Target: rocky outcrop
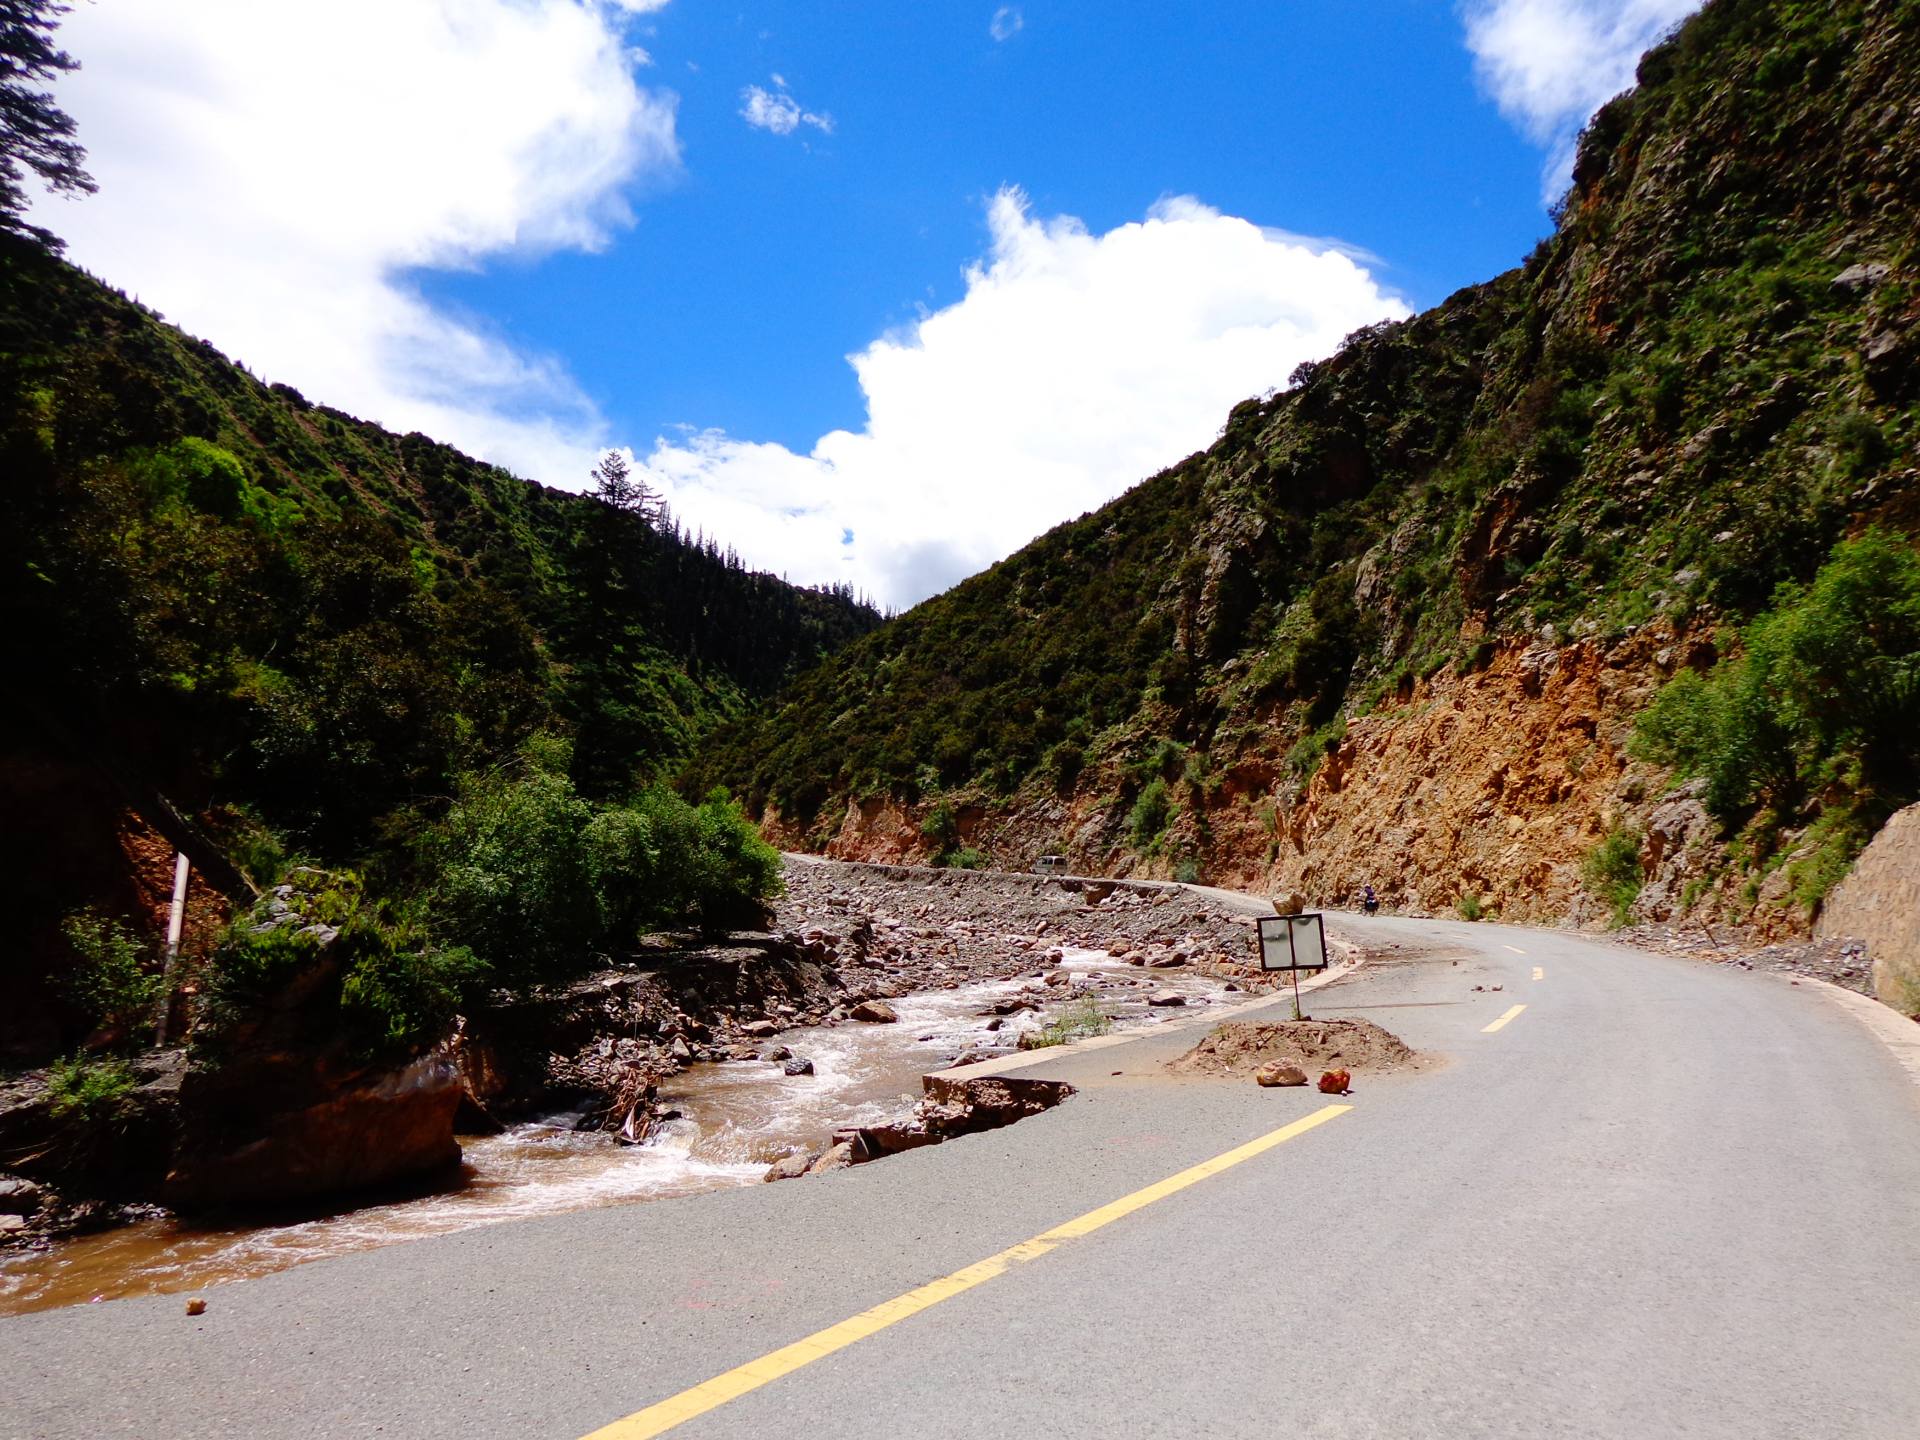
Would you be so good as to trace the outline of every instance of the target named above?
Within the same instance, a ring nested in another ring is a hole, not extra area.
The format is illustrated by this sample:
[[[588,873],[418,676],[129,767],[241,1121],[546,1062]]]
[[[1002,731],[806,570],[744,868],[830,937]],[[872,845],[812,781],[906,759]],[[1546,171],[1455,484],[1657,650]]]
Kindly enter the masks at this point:
[[[313,918],[332,880],[322,872],[298,868],[242,921],[254,936],[291,936],[275,950],[272,968],[210,1007],[196,1030],[191,1064],[180,1087],[180,1134],[161,1193],[167,1204],[187,1211],[302,1200],[341,1194],[453,1170],[462,1153],[454,1136],[454,1118],[466,1096],[451,1046],[443,1042],[426,1053],[384,1052],[342,1025],[343,945],[339,928]]]
[[[183,1092],[189,1122],[162,1194],[170,1206],[190,1210],[306,1199],[349,1192],[453,1170],[462,1155],[453,1124],[464,1094],[449,1053],[441,1048],[403,1064],[340,1074],[320,1068],[303,1077],[288,1075],[281,1057],[270,1054],[240,1057],[214,1072],[193,1074]],[[285,1090],[289,1080],[309,1097],[302,1104]]]
[[[1872,979],[1877,998],[1905,1015],[1920,1016],[1920,804],[1896,812],[1857,860],[1852,869],[1828,897],[1815,932],[1822,939],[1849,937],[1864,941],[1872,961]]]

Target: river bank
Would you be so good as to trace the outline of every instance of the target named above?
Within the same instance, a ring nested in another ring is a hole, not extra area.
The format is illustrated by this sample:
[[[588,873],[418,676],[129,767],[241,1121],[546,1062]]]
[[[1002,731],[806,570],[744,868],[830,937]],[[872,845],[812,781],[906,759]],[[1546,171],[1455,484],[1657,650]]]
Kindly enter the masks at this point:
[[[823,1148],[837,1129],[888,1125],[913,1111],[923,1073],[1011,1051],[1067,1006],[1091,1007],[1122,1029],[1151,1024],[1177,1007],[1212,1003],[1260,984],[1251,963],[1251,921],[1215,900],[1173,889],[791,860],[772,933],[694,950],[662,946],[570,989],[471,1019],[452,1046],[472,1102],[461,1109],[463,1155],[457,1171],[347,1200],[199,1218],[174,1216],[144,1201],[28,1217],[0,1266],[0,1314],[247,1278],[320,1257],[529,1215],[662,1198],[728,1185],[759,1183],[773,1161]],[[893,1022],[854,1018],[875,1001],[893,1010]]]

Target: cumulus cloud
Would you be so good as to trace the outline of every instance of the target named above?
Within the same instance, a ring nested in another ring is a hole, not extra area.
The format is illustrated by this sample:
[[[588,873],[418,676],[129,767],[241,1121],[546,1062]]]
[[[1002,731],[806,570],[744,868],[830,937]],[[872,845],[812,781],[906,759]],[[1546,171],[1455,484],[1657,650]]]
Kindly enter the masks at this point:
[[[782,76],[775,74],[771,78],[775,87],[772,91],[756,85],[749,85],[742,90],[740,115],[749,125],[777,135],[791,135],[804,124],[827,134],[833,133],[834,123],[830,115],[805,110],[792,97]]]
[[[60,37],[85,67],[60,85],[60,100],[78,122],[101,193],[84,204],[41,203],[34,218],[68,239],[71,257],[207,337],[261,374],[398,429],[416,428],[532,473],[590,466],[602,422],[559,363],[520,351],[476,320],[432,307],[407,280],[410,271],[470,268],[489,255],[599,248],[632,219],[625,196],[635,182],[678,167],[674,96],[640,87],[633,72],[646,59],[625,41],[622,15],[658,9],[665,0],[335,0],[320,8],[232,0],[127,0],[74,7]]]
[[[912,604],[1007,554],[1050,526],[1098,506],[1146,476],[1213,441],[1232,403],[1281,384],[1298,362],[1328,354],[1353,328],[1408,312],[1352,256],[1333,246],[1269,231],[1183,196],[1162,201],[1144,219],[1096,236],[1073,217],[1037,218],[1021,191],[1007,188],[989,204],[989,253],[967,270],[963,298],[849,357],[867,401],[865,428],[826,434],[806,454],[713,431],[660,438],[640,462],[683,520],[724,536],[752,563],[808,582],[845,581],[897,607]]]
[[[1468,0],[1463,9],[1468,49],[1474,54],[1478,78],[1508,118],[1550,153],[1544,183],[1550,194],[1563,188],[1570,173],[1573,142],[1581,126],[1603,103],[1631,85],[1640,55],[1696,9],[1702,0]]]
[[[996,10],[990,21],[989,31],[991,38],[997,42],[1003,42],[1024,28],[1024,15],[1018,7],[1004,6]]]

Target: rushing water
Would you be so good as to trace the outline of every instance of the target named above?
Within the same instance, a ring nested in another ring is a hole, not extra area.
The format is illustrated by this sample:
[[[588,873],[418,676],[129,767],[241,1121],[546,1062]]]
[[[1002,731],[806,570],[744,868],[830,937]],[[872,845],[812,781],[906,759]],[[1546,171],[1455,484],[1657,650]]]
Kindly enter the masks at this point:
[[[899,1024],[848,1024],[788,1031],[770,1041],[814,1062],[813,1076],[787,1077],[779,1065],[755,1061],[697,1065],[663,1083],[659,1098],[682,1113],[642,1146],[624,1146],[603,1133],[575,1131],[572,1114],[519,1125],[498,1136],[465,1139],[462,1175],[450,1185],[340,1212],[252,1217],[245,1222],[210,1226],[173,1218],[143,1222],[0,1259],[0,1315],[139,1294],[178,1292],[272,1273],[309,1260],[527,1216],[664,1198],[759,1181],[769,1163],[795,1150],[820,1148],[835,1127],[896,1119],[921,1097],[920,1077],[970,1047],[1007,1046],[1018,1030],[1040,1023],[1030,1012],[1008,1017],[997,1035],[978,1012],[1033,985],[1026,979],[984,982],[894,999]],[[1068,951],[1066,966],[1104,981],[1101,1007],[1125,1029],[1162,1019],[1144,1003],[1152,990],[1175,988],[1197,1003],[1219,993],[1219,983],[1184,971],[1132,971],[1098,952]]]

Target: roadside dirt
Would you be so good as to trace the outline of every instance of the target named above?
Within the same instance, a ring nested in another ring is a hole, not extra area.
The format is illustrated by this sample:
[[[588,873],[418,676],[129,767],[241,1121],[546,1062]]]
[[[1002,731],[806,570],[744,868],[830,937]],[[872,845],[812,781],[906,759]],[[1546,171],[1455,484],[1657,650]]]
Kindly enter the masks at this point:
[[[1293,1065],[1308,1071],[1334,1067],[1379,1073],[1418,1067],[1423,1059],[1389,1031],[1367,1020],[1342,1018],[1265,1023],[1229,1022],[1219,1025],[1189,1051],[1165,1064],[1171,1073],[1217,1077],[1249,1077],[1266,1065],[1277,1063]]]

